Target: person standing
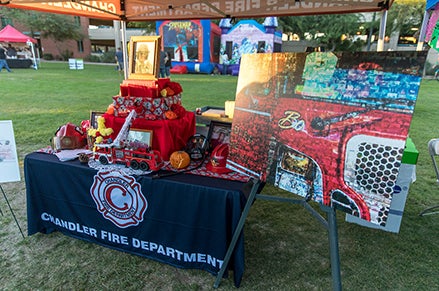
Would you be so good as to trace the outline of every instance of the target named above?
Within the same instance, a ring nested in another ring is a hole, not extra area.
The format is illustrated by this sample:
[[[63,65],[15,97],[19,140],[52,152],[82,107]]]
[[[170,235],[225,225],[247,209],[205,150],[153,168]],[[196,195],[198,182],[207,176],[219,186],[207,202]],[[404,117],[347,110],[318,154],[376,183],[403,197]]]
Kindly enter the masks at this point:
[[[6,52],[5,48],[1,45],[0,46],[0,73],[4,67],[10,74],[12,72],[8,65],[6,58]]]
[[[437,79],[439,82],[439,56],[436,64],[434,67],[435,70],[434,75],[434,79]]]
[[[7,53],[7,55],[11,58],[16,59],[17,57],[17,52],[15,48],[10,44],[8,44]]]
[[[167,61],[167,55],[164,51],[160,51],[160,61],[159,72],[160,78],[165,78],[166,76],[165,65]]]
[[[123,53],[120,47],[119,47],[116,52],[115,55],[115,59],[117,63],[118,67],[119,72],[124,70],[124,66]]]
[[[222,66],[222,75],[226,75],[228,74],[228,70],[229,60],[228,56],[226,52],[223,52],[223,53],[220,58],[220,63]]]
[[[167,78],[171,77],[170,76],[170,70],[172,67],[172,62],[170,54],[167,52],[166,51],[167,59],[165,63],[165,73]]]

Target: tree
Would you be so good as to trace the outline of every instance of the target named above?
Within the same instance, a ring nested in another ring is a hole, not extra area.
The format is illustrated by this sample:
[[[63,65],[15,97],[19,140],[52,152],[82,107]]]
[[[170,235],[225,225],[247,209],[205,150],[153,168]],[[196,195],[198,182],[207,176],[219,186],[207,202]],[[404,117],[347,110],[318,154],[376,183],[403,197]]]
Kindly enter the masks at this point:
[[[373,34],[378,34],[380,17],[374,17],[372,21],[366,22],[362,14],[343,14],[341,15],[323,15],[292,17],[280,17],[279,22],[283,29],[284,33],[298,34],[301,39],[306,39],[306,32],[316,44],[325,46],[330,50],[360,50],[364,42],[355,42],[353,37],[358,31],[361,34],[368,35],[368,42]],[[418,36],[416,31],[410,30],[414,27],[418,28],[421,26],[425,9],[425,0],[396,0],[388,11],[387,20],[386,31],[388,35],[395,33],[397,38],[400,34],[404,36]]]
[[[83,39],[84,35],[82,33],[80,24],[76,22],[74,17],[70,16],[25,10],[6,8],[1,8],[0,12],[3,17],[10,18],[27,27],[31,30],[32,33],[39,32],[45,37],[53,38],[56,41],[62,41],[72,39],[78,40]]]
[[[404,36],[417,37],[412,41],[416,42],[419,30],[414,31],[412,28],[419,28],[422,24],[425,7],[425,1],[421,0],[396,0],[388,11],[386,26],[386,34],[399,39],[400,35]],[[374,12],[372,16],[372,20],[362,24],[361,26],[364,27],[362,34],[368,34],[368,47],[367,49],[369,52],[371,39],[372,35],[378,36],[380,25],[380,12]]]
[[[144,30],[145,34],[154,33],[155,33],[156,29],[156,22],[154,21],[145,21],[141,22],[128,22],[127,25],[128,28],[140,28]]]
[[[328,51],[342,51],[340,50],[354,51],[358,50],[365,44],[361,41],[355,41],[354,38],[357,32],[361,18],[361,14],[338,14],[336,15],[324,15],[306,16],[284,17],[279,17],[279,23],[284,33],[297,34],[302,39],[307,39],[316,43],[316,45],[324,46]]]
[[[388,12],[386,31],[393,33],[399,38],[399,35],[406,36],[415,36],[417,40],[419,31],[414,31],[410,29],[415,28],[419,28],[422,24],[425,8],[426,0],[396,0],[391,7]]]
[[[53,39],[57,45],[58,48],[61,52],[60,46],[63,41],[70,40],[82,40],[84,37],[79,21],[76,21],[77,18],[70,16],[25,10],[6,8],[0,8],[0,15],[4,18],[9,18],[25,26],[30,30],[33,37],[34,37],[36,32],[40,32],[41,36]]]

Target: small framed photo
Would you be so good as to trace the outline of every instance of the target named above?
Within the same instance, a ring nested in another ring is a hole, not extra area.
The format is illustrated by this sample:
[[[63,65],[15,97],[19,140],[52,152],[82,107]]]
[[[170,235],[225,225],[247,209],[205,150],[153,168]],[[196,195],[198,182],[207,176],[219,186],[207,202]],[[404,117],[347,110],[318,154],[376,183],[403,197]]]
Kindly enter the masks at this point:
[[[98,125],[97,121],[98,117],[99,117],[106,113],[104,112],[91,111],[90,114],[90,127],[96,129],[97,129]]]
[[[137,148],[150,148],[152,145],[153,131],[151,130],[140,129],[130,128],[129,133],[128,131],[127,141],[130,145],[131,146]]]
[[[230,143],[231,127],[231,123],[215,121],[211,121],[208,134],[208,139],[210,146],[212,150],[218,145],[224,143]]]
[[[130,38],[129,49],[129,79],[137,79],[150,80],[158,78],[159,68],[160,40],[161,36],[134,36]]]

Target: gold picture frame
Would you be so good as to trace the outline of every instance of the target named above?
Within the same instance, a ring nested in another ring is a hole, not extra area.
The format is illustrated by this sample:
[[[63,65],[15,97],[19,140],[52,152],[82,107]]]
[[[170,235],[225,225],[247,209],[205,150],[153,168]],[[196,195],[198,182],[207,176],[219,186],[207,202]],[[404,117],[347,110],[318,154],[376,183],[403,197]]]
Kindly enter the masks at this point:
[[[159,66],[160,42],[161,36],[134,36],[130,38],[129,49],[129,75],[128,79],[135,79],[152,80],[158,78],[159,70]]]

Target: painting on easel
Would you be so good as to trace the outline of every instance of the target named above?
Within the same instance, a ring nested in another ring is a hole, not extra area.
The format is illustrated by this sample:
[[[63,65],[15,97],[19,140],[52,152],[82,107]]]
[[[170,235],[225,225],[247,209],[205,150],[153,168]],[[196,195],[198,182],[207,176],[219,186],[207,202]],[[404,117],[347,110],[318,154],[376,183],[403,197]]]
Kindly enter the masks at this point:
[[[0,120],[0,183],[13,182],[20,181],[20,173],[18,164],[18,160],[14,135],[12,124],[12,121],[9,120],[3,121]]]
[[[381,226],[386,224],[394,190],[421,80],[427,52],[336,53],[330,52],[301,53],[248,54],[242,57],[240,75],[238,81],[227,166],[302,197],[307,201],[314,201],[328,206],[332,205],[347,213]]]

